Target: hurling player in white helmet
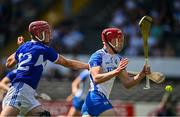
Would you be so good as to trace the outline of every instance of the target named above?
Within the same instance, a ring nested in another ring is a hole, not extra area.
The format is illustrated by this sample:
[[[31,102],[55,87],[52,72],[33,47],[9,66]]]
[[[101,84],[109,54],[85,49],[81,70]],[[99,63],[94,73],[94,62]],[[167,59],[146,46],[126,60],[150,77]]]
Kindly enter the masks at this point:
[[[12,83],[12,85],[8,91],[3,101],[3,109],[1,113],[1,116],[17,116],[21,111],[21,114],[28,116],[50,116],[50,112],[44,110],[41,105],[39,101],[35,98],[36,93],[36,89],[40,80],[42,73],[43,70],[45,65],[48,60],[57,64],[74,69],[88,69],[88,64],[79,61],[73,60],[68,59],[63,56],[59,54],[52,48],[47,45],[51,40],[51,28],[47,21],[34,21],[30,23],[29,27],[29,31],[31,34],[32,39],[21,45],[16,51],[16,52],[9,57],[8,58],[6,62],[6,66],[9,68],[16,64],[17,64],[17,71],[16,76],[11,83]]]
[[[109,96],[113,86],[114,81],[116,77],[121,81],[125,88],[130,88],[138,84],[146,75],[150,73],[150,69],[149,66],[145,65],[144,66],[142,70],[139,74],[131,78],[129,78],[128,73],[126,69],[128,63],[128,59],[123,57],[118,54],[122,49],[124,44],[124,36],[121,30],[117,28],[107,28],[102,31],[102,36],[101,34],[103,45],[104,45],[102,49],[98,50],[93,54],[91,56],[89,61],[90,69],[90,90],[88,94],[84,103],[81,111],[83,116],[115,116],[115,113],[111,104],[109,100]]]

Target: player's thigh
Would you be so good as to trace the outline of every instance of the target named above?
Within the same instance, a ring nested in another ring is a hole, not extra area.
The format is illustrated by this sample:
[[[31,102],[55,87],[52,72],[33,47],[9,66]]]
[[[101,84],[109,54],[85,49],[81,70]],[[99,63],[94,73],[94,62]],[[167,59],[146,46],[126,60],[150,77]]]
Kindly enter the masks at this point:
[[[29,111],[26,115],[27,116],[34,116],[41,112],[44,112],[44,110],[41,105],[38,106]]]
[[[108,110],[107,110],[101,113],[99,116],[115,116],[115,112],[114,109],[110,109]]]
[[[2,111],[0,116],[17,116],[19,113],[19,109],[16,108],[8,105],[7,106],[6,105]]]

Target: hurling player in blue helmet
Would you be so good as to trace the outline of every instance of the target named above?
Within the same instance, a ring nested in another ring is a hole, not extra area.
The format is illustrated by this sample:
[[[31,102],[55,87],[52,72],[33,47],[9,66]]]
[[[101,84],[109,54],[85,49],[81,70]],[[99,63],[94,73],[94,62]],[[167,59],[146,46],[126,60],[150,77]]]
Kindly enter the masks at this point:
[[[103,45],[104,45],[102,49],[98,50],[93,54],[91,56],[89,60],[90,70],[90,90],[87,96],[82,108],[82,112],[83,116],[115,116],[115,113],[111,104],[109,100],[109,96],[112,89],[115,78],[118,78],[126,88],[130,88],[138,84],[146,75],[150,73],[150,67],[146,65],[145,64],[141,72],[140,73],[130,78],[126,69],[128,63],[128,59],[123,57],[118,54],[117,53],[121,51],[123,47],[124,43],[124,36],[121,30],[117,28],[107,28],[102,31],[102,39]]]
[[[44,21],[34,21],[30,23],[29,27],[29,31],[31,35],[31,41],[28,41],[20,46],[16,51],[16,52],[9,57],[8,58],[6,62],[6,67],[10,68],[16,64],[17,64],[17,72],[16,77],[12,80],[12,85],[8,91],[3,101],[3,109],[1,113],[1,116],[17,116],[20,112],[27,116],[50,116],[50,112],[44,110],[41,105],[39,101],[35,98],[36,92],[42,73],[43,70],[47,61],[53,62],[53,63],[57,64],[74,69],[88,69],[88,64],[79,61],[68,59],[63,56],[59,54],[52,48],[48,46],[48,44],[51,40],[51,34],[52,32],[51,27],[48,22]]]

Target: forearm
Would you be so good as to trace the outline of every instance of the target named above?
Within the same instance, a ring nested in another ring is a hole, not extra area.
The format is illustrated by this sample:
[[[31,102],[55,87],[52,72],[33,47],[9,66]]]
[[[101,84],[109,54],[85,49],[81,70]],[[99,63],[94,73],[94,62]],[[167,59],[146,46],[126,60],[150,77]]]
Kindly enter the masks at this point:
[[[73,69],[89,69],[89,65],[86,63],[75,60],[73,60],[67,59],[67,64],[65,64],[65,66]]]
[[[0,88],[7,92],[9,89],[10,88],[6,85],[2,83],[0,83]]]
[[[71,94],[66,98],[67,103],[68,102],[72,101],[72,100],[74,96],[75,95]]]
[[[58,59],[55,63],[60,65],[64,65],[62,66],[74,69],[89,69],[89,65],[86,63],[75,60],[67,59],[63,56],[61,54]]]
[[[112,78],[113,78],[118,75],[118,72],[115,70],[113,70],[113,71],[105,73],[98,74],[93,77],[95,83],[98,84],[102,83],[111,79]]]
[[[126,71],[128,72],[128,76],[131,77],[132,77],[136,76],[139,72],[130,71]]]
[[[73,85],[72,86],[72,94],[75,95],[75,94],[78,90],[78,87]]]
[[[12,68],[16,63],[15,57],[15,53],[13,53],[13,54],[9,56],[6,62],[6,67],[8,68]]]
[[[131,78],[130,79],[128,85],[129,83],[129,88],[130,88],[138,84],[145,76],[144,74],[140,73]]]

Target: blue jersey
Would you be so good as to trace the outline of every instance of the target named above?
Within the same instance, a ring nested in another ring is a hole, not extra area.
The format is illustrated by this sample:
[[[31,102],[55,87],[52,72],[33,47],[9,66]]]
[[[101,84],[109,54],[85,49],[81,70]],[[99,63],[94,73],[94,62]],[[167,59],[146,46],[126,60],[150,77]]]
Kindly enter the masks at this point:
[[[14,80],[13,79],[16,77],[17,71],[17,70],[15,69],[13,70],[6,75],[6,77],[8,77],[10,81],[10,82]]]
[[[23,82],[27,84],[33,88],[36,89],[40,79],[43,71],[43,67],[45,66],[47,60],[54,62],[58,59],[58,55],[55,51],[55,50],[39,42],[33,40],[27,42],[18,48],[15,55],[15,58],[18,64],[17,70],[17,74],[13,81],[12,80],[12,84],[16,82]]]

